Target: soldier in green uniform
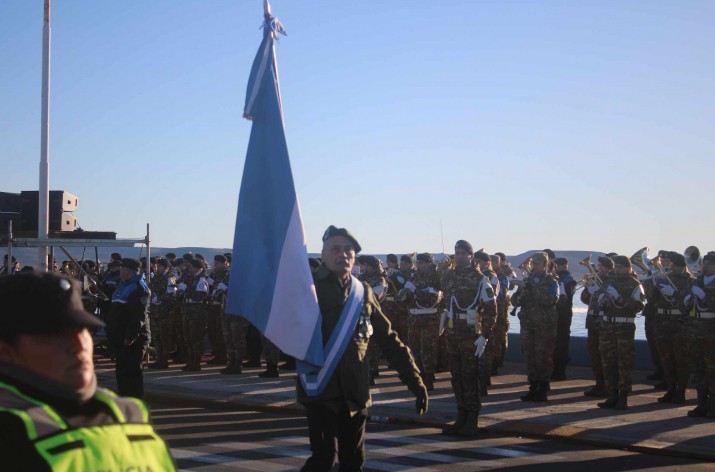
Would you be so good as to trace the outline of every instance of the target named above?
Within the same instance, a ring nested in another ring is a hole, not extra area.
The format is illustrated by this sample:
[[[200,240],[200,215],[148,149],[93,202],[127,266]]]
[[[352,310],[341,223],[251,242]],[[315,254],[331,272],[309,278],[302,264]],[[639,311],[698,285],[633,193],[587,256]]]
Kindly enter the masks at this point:
[[[368,255],[361,255],[358,259],[358,263],[360,267],[360,280],[368,284],[372,289],[378,303],[383,303],[387,294],[388,285],[383,273],[381,262],[377,257]],[[370,343],[368,349],[368,357],[370,368],[370,386],[375,385],[375,380],[379,375],[379,367],[380,353],[379,346],[375,343]]]
[[[493,335],[494,351],[493,357],[492,376],[498,373],[497,369],[502,366],[508,349],[508,334],[510,327],[509,310],[511,306],[511,296],[510,291],[515,288],[511,280],[515,278],[516,274],[507,259],[505,254],[501,252],[497,252],[494,256],[499,258],[498,263],[493,263],[500,280],[500,291],[497,297],[497,318]]]
[[[156,352],[156,361],[148,367],[164,369],[168,367],[169,356],[174,343],[174,319],[172,315],[173,307],[176,301],[176,280],[173,274],[169,269],[169,262],[165,259],[158,259],[157,264],[157,269],[150,283],[151,293],[150,317],[152,337]]]
[[[599,332],[599,349],[604,371],[606,389],[610,392],[608,398],[597,405],[601,408],[614,408],[618,410],[627,410],[627,398],[632,386],[632,370],[635,354],[635,315],[644,308],[644,292],[642,286],[631,270],[631,263],[628,257],[620,255],[613,258],[614,264],[613,277],[608,280],[601,289],[599,296],[599,303],[603,312],[601,316]]]
[[[178,291],[181,295],[182,305],[182,321],[183,333],[187,349],[187,363],[181,370],[188,371],[201,371],[200,363],[203,352],[203,343],[206,330],[206,322],[208,307],[206,303],[209,293],[209,286],[202,261],[195,259],[190,260],[188,270],[182,276],[177,286]]]
[[[496,301],[494,291],[487,278],[472,263],[474,251],[470,243],[460,239],[455,245],[455,267],[444,272],[440,281],[443,292],[446,310],[445,328],[452,388],[456,398],[458,418],[452,425],[443,429],[443,434],[471,436],[478,435],[478,417],[481,406],[479,380],[479,359],[483,354],[494,325],[496,317]]]
[[[228,287],[229,269],[227,265],[227,261],[224,255],[219,254],[214,257],[214,266],[207,279],[210,290],[210,295],[208,299],[207,328],[208,338],[215,356],[206,363],[213,365],[225,365],[227,362],[227,357],[226,346],[223,334],[222,323],[225,301],[225,293]]]
[[[480,378],[480,395],[483,397],[488,395],[488,388],[491,384],[491,377],[493,366],[493,361],[495,354],[495,347],[500,343],[496,342],[488,344],[483,355],[480,358],[480,368],[479,372]],[[478,267],[480,271],[486,278],[492,287],[494,294],[499,294],[501,290],[499,278],[493,267],[490,255],[483,251],[477,251],[474,255],[474,262]],[[492,338],[499,333],[496,327],[496,317],[495,320],[495,326],[492,332]]]
[[[585,325],[587,330],[587,345],[591,359],[591,363],[595,378],[596,384],[588,390],[584,392],[584,395],[592,397],[604,397],[608,396],[599,346],[600,340],[600,322],[602,310],[598,299],[601,292],[601,285],[593,278],[583,289],[580,297],[582,302],[588,306]],[[614,267],[613,260],[605,256],[600,256],[597,261],[597,272],[598,276],[604,284],[609,281]]]
[[[555,278],[547,272],[548,258],[544,252],[538,252],[531,256],[532,271],[525,281],[515,281],[519,288],[512,298],[513,303],[521,308],[518,315],[521,326],[520,336],[521,346],[527,368],[527,378],[529,382],[529,392],[520,398],[524,401],[531,401],[542,402],[547,401],[547,393],[550,388],[549,382],[553,369],[553,354],[555,345],[557,321],[556,303],[559,297],[559,285]]]

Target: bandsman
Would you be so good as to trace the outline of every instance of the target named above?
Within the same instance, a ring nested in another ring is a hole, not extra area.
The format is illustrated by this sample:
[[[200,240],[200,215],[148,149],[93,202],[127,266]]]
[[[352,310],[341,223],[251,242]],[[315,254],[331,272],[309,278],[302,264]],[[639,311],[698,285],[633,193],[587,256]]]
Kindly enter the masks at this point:
[[[480,358],[480,396],[488,396],[488,386],[491,385],[491,376],[493,365],[493,361],[495,354],[495,350],[494,346],[500,343],[489,343],[486,348],[484,353]],[[491,259],[489,255],[483,251],[477,251],[474,256],[474,262],[482,273],[486,278],[492,287],[494,294],[500,294],[500,284],[498,275],[493,269]],[[499,331],[493,329],[492,336]]]
[[[227,365],[227,349],[223,335],[222,322],[222,317],[225,305],[225,297],[228,286],[229,270],[225,255],[214,255],[214,267],[207,280],[209,284],[210,291],[210,295],[208,299],[207,330],[214,357],[206,363],[213,365]]]
[[[495,266],[498,270],[495,269],[500,279],[500,291],[497,297],[497,319],[495,327],[495,332],[492,337],[495,345],[495,351],[492,369],[492,376],[498,373],[497,368],[502,367],[508,348],[508,334],[510,327],[509,311],[511,306],[511,291],[516,288],[511,281],[516,277],[516,274],[504,253],[498,252],[494,255],[499,258],[499,262]]]
[[[592,369],[594,373],[596,384],[588,390],[584,392],[584,396],[595,397],[608,397],[608,392],[605,385],[605,380],[599,345],[600,343],[600,323],[602,310],[599,301],[599,297],[602,285],[608,283],[611,277],[614,266],[613,260],[606,256],[602,256],[597,259],[596,273],[601,282],[600,284],[594,276],[586,281],[580,297],[582,302],[588,306],[587,311],[585,324],[587,331],[587,345],[591,360]]]
[[[156,272],[150,283],[151,292],[150,317],[152,336],[156,354],[156,361],[148,367],[163,369],[168,368],[169,356],[174,343],[174,318],[172,313],[176,298],[176,280],[173,274],[169,269],[169,262],[165,259],[159,259],[156,264],[157,268]]]
[[[208,307],[206,303],[209,295],[209,286],[202,261],[193,258],[184,266],[185,270],[177,285],[178,292],[181,302],[182,330],[185,342],[187,363],[181,370],[188,371],[201,371],[200,363],[203,352],[203,343],[206,330],[206,324]]]

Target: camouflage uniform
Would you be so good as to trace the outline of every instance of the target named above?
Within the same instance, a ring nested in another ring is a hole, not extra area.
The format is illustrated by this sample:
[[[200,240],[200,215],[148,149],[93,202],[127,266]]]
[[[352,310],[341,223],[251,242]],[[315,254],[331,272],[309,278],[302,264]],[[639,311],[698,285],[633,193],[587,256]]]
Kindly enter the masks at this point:
[[[489,340],[496,318],[496,302],[493,290],[488,280],[478,269],[470,265],[445,270],[440,282],[444,295],[444,302],[450,315],[446,327],[449,366],[452,377],[451,382],[456,399],[459,414],[478,414],[481,408],[479,378],[479,360],[475,356],[475,342],[480,335]]]
[[[440,277],[432,263],[425,272],[417,271],[412,279],[415,289],[414,293],[410,292],[406,294],[410,314],[407,320],[408,330],[408,344],[422,375],[423,380],[428,390],[432,390],[437,361],[437,356],[440,316],[438,306],[441,300],[440,285]]]
[[[691,371],[691,379],[697,390],[698,407],[688,413],[688,416],[715,418],[715,275],[707,276],[700,274],[694,284],[705,292],[705,298],[701,300],[691,293],[687,303],[691,307],[690,316],[686,322],[684,328],[690,349]]]
[[[520,337],[521,347],[527,367],[527,378],[530,384],[530,392],[546,392],[549,388],[549,382],[553,369],[553,355],[556,337],[557,321],[556,303],[559,296],[559,288],[558,283],[554,277],[547,273],[536,275],[532,273],[525,281],[525,285],[520,287],[512,298],[515,305],[521,307],[518,316],[521,324]]]
[[[689,359],[687,331],[682,323],[687,319],[688,313],[683,301],[685,295],[689,294],[694,280],[689,273],[685,272],[680,274],[668,273],[675,286],[676,292],[673,297],[666,297],[657,289],[652,293],[657,312],[656,317],[657,348],[660,355],[664,381],[667,385],[668,391],[659,401],[669,403],[684,403],[689,372]],[[655,279],[656,286],[668,283]]]
[[[155,273],[150,284],[151,293],[150,316],[150,322],[153,341],[156,353],[156,363],[153,367],[160,368],[164,368],[168,367],[169,355],[174,345],[174,333],[175,329],[173,311],[176,300],[175,296],[176,292],[176,281],[171,271],[167,271],[160,275]]]
[[[487,343],[487,345],[483,354],[479,359],[480,387],[480,394],[483,396],[487,395],[487,388],[491,383],[491,376],[493,364],[500,342]],[[498,274],[490,268],[480,270],[490,284],[495,295],[501,292]],[[498,312],[497,305],[495,305],[495,321],[494,326],[496,326],[496,321],[498,318]],[[492,335],[499,332],[493,328]],[[497,337],[495,341],[501,339]]]
[[[604,372],[606,389],[610,392],[618,391],[619,397],[631,391],[632,381],[632,370],[635,353],[635,315],[644,308],[644,295],[642,287],[636,278],[631,274],[613,275],[603,287],[599,296],[599,302],[603,311],[600,322],[599,333],[599,349]],[[613,287],[619,292],[620,298],[614,300],[606,291],[609,287]]]
[[[511,297],[509,291],[512,287],[509,280],[516,275],[511,266],[507,265],[502,265],[496,270],[500,283],[500,289],[497,298],[497,318],[492,336],[494,344],[493,363],[493,374],[495,374],[497,368],[502,366],[508,349],[508,334],[510,327],[509,310],[511,306]]]
[[[227,360],[227,348],[224,339],[222,325],[222,318],[224,313],[225,299],[225,289],[218,290],[219,285],[227,288],[229,277],[229,268],[220,268],[215,270],[209,274],[208,282],[211,290],[211,296],[208,301],[207,326],[208,337],[215,357],[208,363],[215,364],[225,364]]]
[[[396,298],[399,291],[403,289],[406,283],[412,279],[414,271],[404,272],[396,270],[387,275],[388,292],[384,309],[385,313],[401,340],[408,339],[407,319],[409,315],[408,308],[404,303],[400,303]],[[394,302],[389,299],[395,297]]]
[[[226,348],[227,362],[227,367],[221,370],[221,373],[228,374],[237,374],[242,372],[242,362],[247,352],[247,334],[250,322],[243,317],[226,314],[222,308],[221,317],[222,334]],[[227,294],[227,289],[217,283],[212,294],[213,298],[221,301],[223,309],[225,307],[225,302]],[[229,286],[230,272],[228,269],[222,282],[226,288]]]
[[[187,364],[183,370],[200,370],[200,362],[204,350],[203,346],[208,308],[207,302],[209,286],[204,272],[200,271],[195,275],[188,272],[182,276],[179,282],[179,288],[183,282],[186,286],[183,292],[181,308],[183,333],[187,350]]]
[[[386,297],[388,286],[386,279],[377,270],[369,276],[359,278],[365,283],[369,285],[372,289],[376,299],[381,304]],[[368,351],[367,355],[371,374],[371,385],[374,385],[374,378],[379,376],[379,368],[380,350],[378,345],[376,342],[368,343]]]
[[[605,379],[602,361],[600,351],[600,330],[602,309],[598,300],[600,293],[600,288],[593,295],[589,292],[588,287],[584,287],[580,297],[582,302],[588,306],[587,311],[585,326],[587,330],[587,343],[588,349],[591,359],[592,367],[597,385],[584,393],[588,396],[607,396],[607,391],[605,385]],[[600,275],[604,284],[608,284],[611,279],[611,275]]]

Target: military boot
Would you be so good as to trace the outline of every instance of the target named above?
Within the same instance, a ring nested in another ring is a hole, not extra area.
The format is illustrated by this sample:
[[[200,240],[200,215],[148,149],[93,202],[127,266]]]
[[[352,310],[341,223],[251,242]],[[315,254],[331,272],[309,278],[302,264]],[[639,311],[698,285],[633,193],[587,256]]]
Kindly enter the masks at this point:
[[[675,394],[675,385],[673,384],[668,384],[667,386],[667,390],[665,394],[657,400],[658,402],[663,403],[668,403],[672,402],[672,400]]]
[[[687,414],[690,417],[703,417],[706,415],[708,408],[708,392],[706,388],[697,388],[697,405],[695,409],[689,411]]]
[[[263,378],[274,378],[279,377],[278,367],[276,363],[268,363],[266,371],[262,372],[258,374],[258,377]]]
[[[240,363],[229,363],[226,368],[220,370],[221,375],[222,374],[231,375],[235,375],[243,373],[242,372],[242,368]]]
[[[605,401],[597,404],[598,408],[614,408],[618,402],[619,396],[619,392],[615,389],[610,389],[608,398]]]
[[[685,386],[681,386],[679,385],[676,390],[670,402],[671,403],[676,404],[680,404],[685,403],[686,399],[685,398]]]
[[[457,432],[457,435],[462,436],[469,436],[471,437],[479,435],[478,424],[478,412],[469,412],[466,418],[464,426]]]
[[[533,400],[536,393],[536,382],[531,381],[530,384],[529,388],[529,392],[519,398],[523,401],[531,401]]]
[[[531,401],[538,402],[544,402],[548,401],[547,392],[550,390],[548,382],[537,382],[534,395]]]
[[[604,398],[608,397],[608,392],[605,387],[603,383],[596,383],[596,385],[584,392],[584,396],[593,397]]]
[[[183,371],[200,371],[201,369],[200,364],[196,363],[189,363],[180,369]]]
[[[711,419],[715,419],[715,394],[710,394],[708,400],[708,408],[705,417]]]
[[[461,429],[465,426],[468,416],[467,411],[462,409],[458,409],[458,415],[454,423],[442,429],[442,434],[449,435],[457,435]]]
[[[623,389],[618,391],[618,398],[614,408],[617,410],[627,410],[628,408],[627,400],[628,396],[628,390]]]

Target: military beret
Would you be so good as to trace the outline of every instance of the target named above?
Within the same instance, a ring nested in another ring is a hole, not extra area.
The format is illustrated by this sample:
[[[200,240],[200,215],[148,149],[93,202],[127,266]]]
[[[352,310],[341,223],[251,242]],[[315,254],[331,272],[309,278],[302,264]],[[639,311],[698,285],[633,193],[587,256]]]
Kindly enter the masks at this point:
[[[330,225],[326,230],[323,235],[322,239],[323,243],[327,242],[331,237],[340,236],[344,237],[350,240],[356,253],[359,253],[362,249],[361,247],[355,238],[347,229],[343,228],[338,228],[332,225]]]
[[[225,256],[223,255],[215,255],[214,257],[214,261],[217,262],[224,262],[224,264],[227,260]]]
[[[658,252],[658,256],[664,258],[669,258],[670,252],[672,251],[664,250],[659,250]]]
[[[205,257],[201,254],[200,253],[196,253],[194,257],[197,259],[202,260],[200,261],[205,261]]]
[[[671,263],[672,263],[677,266],[684,267],[687,265],[686,262],[685,257],[681,254],[674,252],[670,252],[668,258]]]
[[[186,253],[182,255],[182,259],[185,261],[190,261],[194,259],[194,256],[190,253]]]
[[[477,251],[474,255],[474,259],[485,262],[489,262],[490,260],[489,255],[485,252],[481,251]]]
[[[398,263],[398,259],[396,255],[394,254],[387,254],[386,258],[387,262]]]
[[[560,258],[556,258],[555,262],[557,266],[563,266],[568,264],[568,259],[567,259],[563,257],[558,257]]]
[[[709,253],[703,257],[703,262],[706,262],[715,263],[715,254],[713,253]]]
[[[116,253],[112,253],[110,257],[115,260],[121,260],[123,259],[122,254],[114,252]]]
[[[58,333],[66,327],[100,327],[105,325],[97,317],[84,310],[79,284],[70,278],[51,272],[28,271],[19,273],[14,276],[0,278],[0,301],[4,309],[0,312],[0,338],[23,334],[43,334]]]
[[[609,269],[613,269],[614,267],[614,260],[607,256],[601,256],[596,260],[599,262],[605,267]]]
[[[411,256],[409,255],[403,255],[400,257],[400,261],[405,262],[411,263],[413,262]]]
[[[556,259],[556,255],[554,251],[550,249],[544,249],[543,252],[548,256],[549,260],[553,260]]]
[[[458,240],[455,244],[455,252],[457,249],[461,249],[467,252],[471,255],[473,255],[474,251],[472,246],[468,241],[464,240]]]
[[[541,263],[547,263],[548,261],[548,257],[546,253],[544,252],[536,252],[531,256],[531,260],[532,262]]]
[[[123,258],[121,261],[120,266],[123,268],[127,268],[135,271],[140,269],[141,265],[139,261],[135,259],[129,258]]]
[[[197,259],[193,259],[189,261],[189,264],[194,268],[204,268],[203,262],[201,260]]]
[[[631,267],[631,263],[630,259],[626,256],[620,255],[618,255],[613,258],[614,265],[616,264],[621,265],[625,267]]]
[[[361,264],[370,266],[377,270],[381,269],[381,262],[377,257],[370,255],[363,255],[358,258],[358,262]]]
[[[161,258],[163,259],[160,259],[155,263],[159,266],[161,266],[167,268],[171,265],[167,259]]]
[[[165,257],[168,259],[174,259],[176,258],[176,254],[172,252],[170,252],[165,255]]]
[[[416,256],[417,261],[425,262],[430,264],[434,262],[434,258],[432,254],[428,253],[421,253]]]

